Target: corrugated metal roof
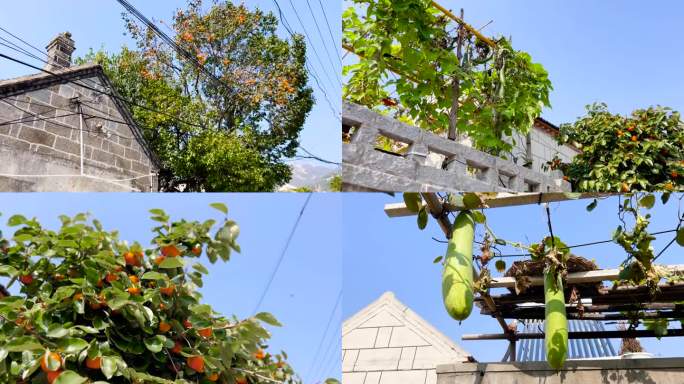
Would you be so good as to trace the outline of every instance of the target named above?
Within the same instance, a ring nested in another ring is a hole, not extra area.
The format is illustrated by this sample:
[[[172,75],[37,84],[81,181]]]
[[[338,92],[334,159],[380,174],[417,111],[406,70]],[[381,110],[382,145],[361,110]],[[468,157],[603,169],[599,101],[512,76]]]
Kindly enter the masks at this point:
[[[618,356],[610,340],[605,338],[600,339],[574,339],[568,340],[568,359],[587,359]],[[518,341],[518,349],[516,355],[516,361],[546,361],[545,344],[544,339],[524,339]],[[601,322],[593,320],[568,320],[569,332],[604,331],[606,330]],[[522,320],[524,327],[523,333],[543,333],[544,325],[544,320],[528,320]]]

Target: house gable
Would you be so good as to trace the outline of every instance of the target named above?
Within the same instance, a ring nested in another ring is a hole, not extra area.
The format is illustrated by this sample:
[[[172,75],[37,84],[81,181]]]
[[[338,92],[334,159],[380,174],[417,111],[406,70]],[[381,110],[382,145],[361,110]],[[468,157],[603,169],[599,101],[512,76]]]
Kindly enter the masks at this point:
[[[342,334],[343,362],[343,384],[393,384],[434,383],[436,379],[435,368],[438,364],[456,361],[468,361],[469,354],[428,323],[417,314],[398,300],[392,292],[386,292],[377,300],[344,322]]]
[[[50,73],[43,73],[15,79],[0,81],[0,121],[7,123],[0,126],[0,146],[4,147],[0,155],[0,174],[15,181],[1,184],[16,184],[17,179],[23,183],[22,190],[41,191],[107,191],[128,190],[149,191],[157,189],[158,161],[146,142],[140,129],[136,124],[126,104],[116,93],[113,86],[99,65],[87,64]],[[81,157],[80,138],[81,128],[84,132],[83,175],[80,167]],[[83,112],[83,122],[74,103],[77,99]]]

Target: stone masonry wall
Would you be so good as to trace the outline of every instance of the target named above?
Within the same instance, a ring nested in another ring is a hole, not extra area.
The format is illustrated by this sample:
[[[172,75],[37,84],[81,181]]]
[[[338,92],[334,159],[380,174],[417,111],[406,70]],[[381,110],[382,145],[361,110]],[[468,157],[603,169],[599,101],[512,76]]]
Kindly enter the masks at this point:
[[[108,120],[126,121],[111,98],[71,83],[66,83],[5,98],[0,103],[0,121],[14,121],[19,119],[34,120],[34,115],[49,118],[42,121],[30,121],[0,126],[0,182],[0,191],[154,191],[158,190],[156,176],[146,176],[157,171],[153,163],[146,154],[129,126]],[[84,148],[84,177],[80,175],[80,117],[76,112],[76,107],[70,98],[79,97],[85,115],[103,116],[107,119],[85,116],[83,128]],[[89,78],[77,80],[92,87],[97,84],[99,89],[103,89],[101,79],[95,74]],[[62,175],[59,177],[13,177],[8,175]]]

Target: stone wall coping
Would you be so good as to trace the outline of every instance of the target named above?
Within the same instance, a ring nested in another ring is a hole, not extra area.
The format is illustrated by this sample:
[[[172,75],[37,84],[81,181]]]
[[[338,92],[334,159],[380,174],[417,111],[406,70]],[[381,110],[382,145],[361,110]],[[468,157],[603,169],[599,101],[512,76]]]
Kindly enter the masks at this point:
[[[356,127],[349,144],[343,144],[343,177],[345,183],[363,188],[386,190],[387,185],[398,184],[398,188],[391,191],[419,190],[415,186],[422,187],[421,191],[432,190],[432,185],[443,191],[492,191],[553,192],[570,191],[570,184],[562,179],[562,175],[558,170],[549,175],[518,165],[509,160],[494,156],[380,114],[365,107],[351,103],[343,102],[343,125]],[[376,150],[375,145],[378,136],[384,136],[409,145],[407,154],[396,156]],[[424,163],[430,152],[445,156],[448,165],[443,169],[432,166],[428,166]],[[468,175],[468,168],[478,170],[477,175]],[[364,169],[371,171],[366,173],[375,173],[376,177],[366,177]],[[384,173],[388,175],[383,181],[376,173]],[[401,182],[407,183],[403,188]]]

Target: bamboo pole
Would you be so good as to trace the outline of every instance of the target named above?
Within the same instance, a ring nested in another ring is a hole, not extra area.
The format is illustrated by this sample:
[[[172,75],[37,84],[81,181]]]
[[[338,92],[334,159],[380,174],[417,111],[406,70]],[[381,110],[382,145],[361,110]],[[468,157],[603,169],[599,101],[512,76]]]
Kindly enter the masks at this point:
[[[475,28],[468,24],[462,19],[458,17],[435,1],[431,1],[432,5],[439,10],[448,17],[461,25],[467,30],[477,37],[480,40],[492,47],[496,47],[496,43],[491,40],[483,35],[477,30]]]

